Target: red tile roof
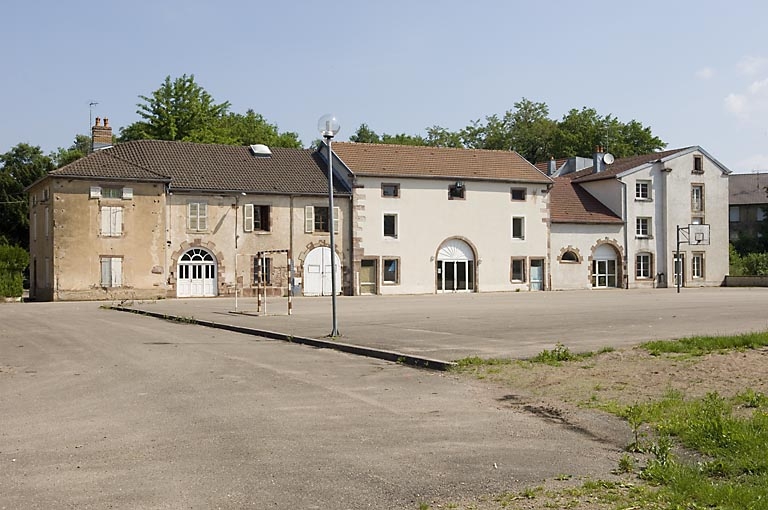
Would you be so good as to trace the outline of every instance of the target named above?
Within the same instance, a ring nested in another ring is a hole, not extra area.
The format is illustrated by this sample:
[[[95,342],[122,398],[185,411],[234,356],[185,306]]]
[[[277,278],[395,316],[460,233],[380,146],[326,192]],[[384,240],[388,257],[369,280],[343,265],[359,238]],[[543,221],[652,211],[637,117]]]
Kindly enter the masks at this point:
[[[623,220],[600,201],[568,177],[559,177],[554,179],[554,184],[550,192],[550,215],[552,223],[616,224],[622,224]]]
[[[470,180],[470,179],[512,181],[547,184],[552,180],[532,165],[516,152],[468,149],[443,148],[423,146],[411,146],[341,142],[337,142],[332,145],[334,152],[354,174],[366,176],[435,177]]]

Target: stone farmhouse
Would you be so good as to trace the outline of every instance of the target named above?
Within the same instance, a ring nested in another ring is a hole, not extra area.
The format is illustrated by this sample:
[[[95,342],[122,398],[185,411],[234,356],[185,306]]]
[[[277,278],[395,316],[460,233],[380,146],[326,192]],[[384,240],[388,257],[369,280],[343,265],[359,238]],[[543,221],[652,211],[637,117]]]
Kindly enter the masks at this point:
[[[674,284],[678,232],[699,244],[680,244],[681,285],[721,285],[728,269],[728,170],[699,146],[611,161],[601,150],[590,158],[536,168],[515,152],[365,144],[333,143],[334,222],[329,222],[327,145],[309,150],[215,145],[147,140],[102,147],[85,158],[53,171],[27,189],[30,202],[30,297],[37,300],[107,299],[142,299],[168,297],[250,296],[262,291],[274,295],[330,295],[331,264],[336,264],[337,289],[345,295],[560,290],[570,289],[660,287]],[[97,120],[93,135],[111,139],[111,128]],[[330,228],[336,237],[336,253],[330,254]],[[697,224],[709,225],[707,239],[702,239],[703,231]]]
[[[116,299],[233,295],[236,289],[244,295],[253,295],[258,282],[273,294],[288,293],[291,273],[300,281],[306,294],[330,293],[330,269],[329,228],[335,228],[338,252],[334,260],[338,268],[350,268],[349,250],[350,228],[340,228],[348,223],[350,192],[340,180],[334,183],[337,207],[334,225],[328,222],[328,183],[321,154],[315,150],[269,149],[263,146],[241,147],[148,140],[124,143],[97,151],[52,173],[29,187],[30,208],[30,298],[39,300]],[[349,288],[350,272],[337,271],[338,288]]]

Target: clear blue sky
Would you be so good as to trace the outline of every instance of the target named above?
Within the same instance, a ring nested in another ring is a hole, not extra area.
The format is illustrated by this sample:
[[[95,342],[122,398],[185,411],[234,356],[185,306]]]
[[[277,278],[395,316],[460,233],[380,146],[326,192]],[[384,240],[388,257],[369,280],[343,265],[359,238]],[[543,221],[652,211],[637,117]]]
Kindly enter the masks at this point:
[[[363,122],[379,133],[425,134],[425,128],[436,124],[455,131],[484,116],[503,113],[522,97],[549,104],[551,117],[558,119],[571,108],[594,107],[602,115],[612,114],[625,122],[636,118],[674,148],[699,144],[736,173],[768,169],[768,2],[758,0],[725,2],[705,0],[623,2],[617,1],[429,0],[337,1],[156,0],[108,1],[10,0],[1,7],[0,56],[5,71],[0,79],[0,154],[20,142],[41,146],[46,153],[71,144],[77,133],[89,134],[89,102],[94,101],[93,116],[108,117],[116,130],[137,120],[138,95],[149,95],[165,78],[191,74],[218,102],[229,100],[235,113],[252,108],[283,131],[296,131],[306,146],[318,137],[316,122],[323,113],[334,112],[343,124],[338,140],[345,140]]]

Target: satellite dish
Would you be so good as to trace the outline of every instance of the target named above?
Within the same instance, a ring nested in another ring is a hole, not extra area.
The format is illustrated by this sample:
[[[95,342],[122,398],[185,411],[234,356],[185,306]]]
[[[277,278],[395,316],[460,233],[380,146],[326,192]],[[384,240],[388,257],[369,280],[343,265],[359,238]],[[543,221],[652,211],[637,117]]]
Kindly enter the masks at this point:
[[[608,165],[612,164],[615,160],[614,156],[613,155],[609,153],[605,153],[603,157],[603,159],[604,163]]]

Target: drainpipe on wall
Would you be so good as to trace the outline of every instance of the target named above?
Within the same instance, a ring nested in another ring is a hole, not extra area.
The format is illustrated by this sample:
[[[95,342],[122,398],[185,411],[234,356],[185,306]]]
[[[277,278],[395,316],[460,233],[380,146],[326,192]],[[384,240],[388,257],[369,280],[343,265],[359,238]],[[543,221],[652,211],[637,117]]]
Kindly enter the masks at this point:
[[[623,180],[619,180],[622,186],[622,217],[624,221],[624,278],[626,283],[625,288],[629,289],[629,274],[628,270],[629,266],[629,256],[628,233],[629,228],[627,214],[627,185]]]
[[[289,199],[289,237],[290,263],[288,279],[288,291],[289,297],[293,295],[295,284],[295,270],[296,262],[293,258],[295,253],[294,248],[294,196],[290,194]]]

